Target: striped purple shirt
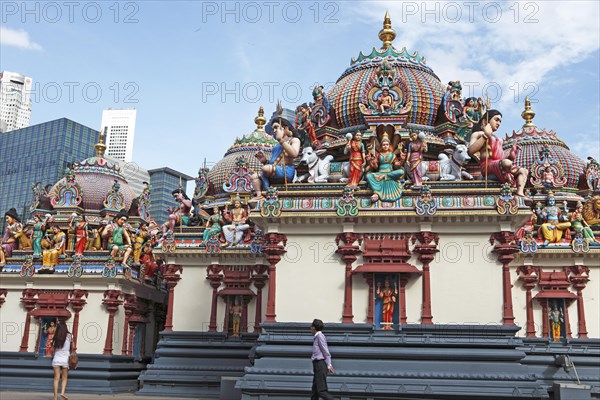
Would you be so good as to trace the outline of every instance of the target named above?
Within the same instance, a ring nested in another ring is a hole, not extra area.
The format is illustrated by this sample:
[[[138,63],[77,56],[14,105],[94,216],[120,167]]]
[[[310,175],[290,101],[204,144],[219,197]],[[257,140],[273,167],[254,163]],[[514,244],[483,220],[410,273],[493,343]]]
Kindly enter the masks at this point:
[[[327,367],[331,366],[331,356],[328,347],[326,339],[322,332],[318,331],[314,336],[313,343],[311,360],[315,361],[316,360],[325,360]]]

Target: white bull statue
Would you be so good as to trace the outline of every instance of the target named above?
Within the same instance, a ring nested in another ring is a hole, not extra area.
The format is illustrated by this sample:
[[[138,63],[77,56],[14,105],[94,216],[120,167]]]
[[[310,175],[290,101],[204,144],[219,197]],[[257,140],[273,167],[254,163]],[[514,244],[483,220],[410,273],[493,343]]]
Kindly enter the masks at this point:
[[[323,158],[320,157],[326,153],[326,149],[320,149],[315,151],[312,147],[308,146],[303,149],[300,164],[306,163],[308,167],[308,173],[294,179],[294,182],[302,182],[306,181],[310,183],[317,183],[328,182],[330,171],[330,164],[333,159],[333,155],[328,155]]]
[[[438,157],[439,161],[435,162],[427,161],[423,161],[420,166],[424,182],[425,181],[432,180],[449,181],[460,180],[464,179],[469,180],[473,180],[473,176],[462,169],[463,165],[467,163],[471,158],[468,154],[466,145],[460,144],[453,150],[448,150],[450,157],[445,153],[440,153]],[[439,169],[435,168],[439,163]]]

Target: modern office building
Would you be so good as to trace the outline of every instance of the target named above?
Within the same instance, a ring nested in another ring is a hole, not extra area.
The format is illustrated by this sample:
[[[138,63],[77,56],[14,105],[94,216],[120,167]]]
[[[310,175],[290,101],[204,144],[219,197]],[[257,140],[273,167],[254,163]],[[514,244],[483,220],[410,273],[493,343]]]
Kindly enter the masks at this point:
[[[0,133],[2,133],[29,126],[32,108],[32,104],[30,94],[31,93],[32,79],[23,75],[17,73],[6,71],[0,72]]]
[[[106,159],[115,163],[120,169],[123,176],[136,195],[140,195],[143,191],[146,186],[144,182],[150,182],[150,177],[148,171],[135,162],[127,162],[109,157],[105,157]]]
[[[39,182],[44,186],[56,183],[68,165],[90,156],[99,137],[99,131],[80,124],[66,118],[59,119],[11,131],[0,135],[0,211],[4,213],[14,206],[23,219],[27,218],[29,213],[29,206],[33,198],[32,185]]]
[[[107,144],[106,156],[110,158],[127,162],[132,162],[132,156],[135,128],[137,111],[134,109],[110,109],[103,110],[101,124],[102,129],[107,128],[106,146]]]
[[[167,167],[148,170],[150,176],[151,192],[151,198],[150,214],[160,225],[168,220],[168,214],[167,209],[170,207],[175,207],[176,203],[171,192],[181,186],[185,192],[186,190],[188,181],[191,181],[195,178]]]

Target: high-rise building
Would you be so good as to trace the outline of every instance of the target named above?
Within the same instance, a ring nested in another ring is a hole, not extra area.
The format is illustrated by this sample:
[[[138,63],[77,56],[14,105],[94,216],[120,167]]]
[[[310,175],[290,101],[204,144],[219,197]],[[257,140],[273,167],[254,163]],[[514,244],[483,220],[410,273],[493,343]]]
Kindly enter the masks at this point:
[[[192,177],[167,167],[162,168],[147,170],[150,176],[151,194],[150,216],[156,221],[161,224],[168,220],[168,214],[167,209],[170,207],[175,207],[176,203],[171,192],[181,186],[185,193],[188,181],[194,180]]]
[[[0,72],[0,133],[2,133],[29,126],[32,108],[31,94],[32,79],[17,73],[6,71]]]
[[[136,195],[140,195],[146,186],[144,182],[150,182],[150,177],[148,171],[144,169],[134,162],[127,162],[109,157],[105,157],[106,159],[111,161],[115,163],[121,169],[121,173],[129,185]]]
[[[106,141],[107,149],[105,155],[111,158],[127,162],[132,162],[132,155],[137,111],[134,109],[112,109],[103,110],[102,116],[101,129],[107,128],[106,135]]]
[[[22,218],[27,218],[29,213],[29,205],[33,199],[32,184],[39,182],[44,186],[56,183],[63,175],[64,171],[67,166],[90,156],[99,137],[100,132],[66,118],[59,119],[11,131],[0,135],[0,212],[4,213],[14,206]]]

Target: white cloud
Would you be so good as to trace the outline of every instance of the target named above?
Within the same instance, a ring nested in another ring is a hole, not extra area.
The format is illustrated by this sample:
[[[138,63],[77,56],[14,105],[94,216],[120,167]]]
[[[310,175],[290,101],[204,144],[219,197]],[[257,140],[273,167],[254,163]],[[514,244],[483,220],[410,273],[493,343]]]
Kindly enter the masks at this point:
[[[23,30],[16,30],[4,27],[0,27],[0,45],[11,46],[17,47],[22,49],[37,50],[42,50],[42,47],[38,44],[34,42],[29,38],[29,34]]]

